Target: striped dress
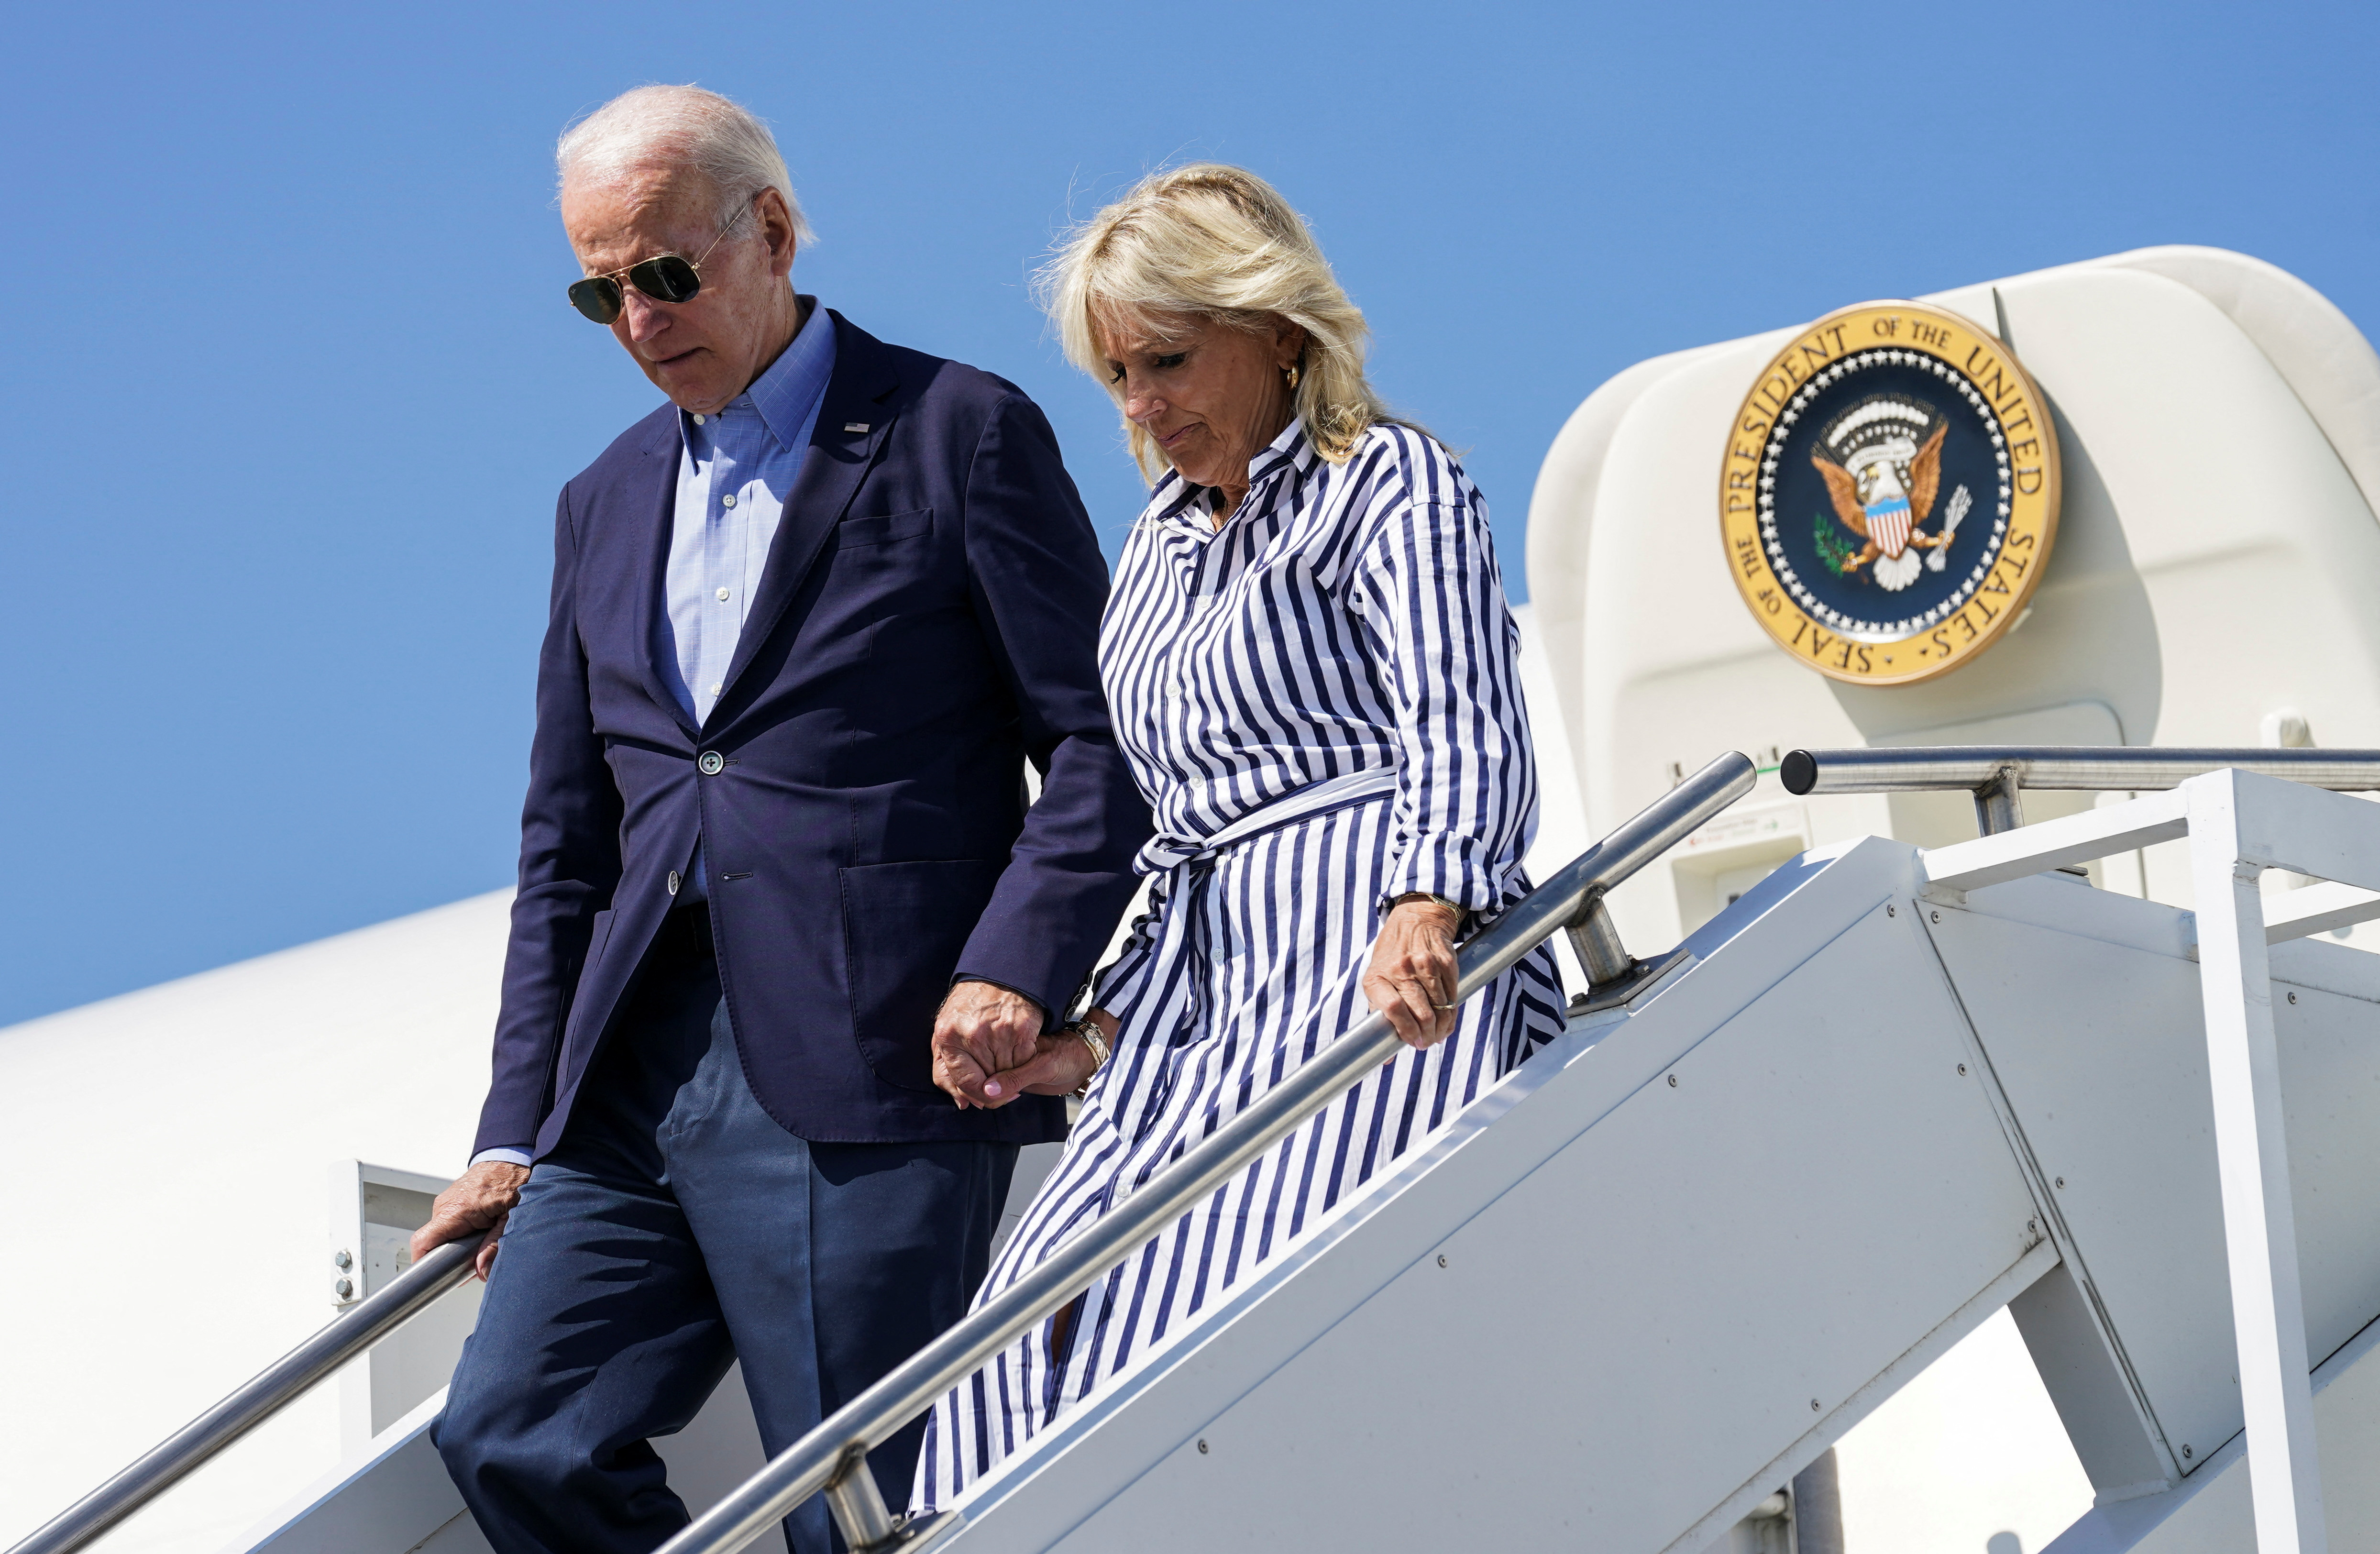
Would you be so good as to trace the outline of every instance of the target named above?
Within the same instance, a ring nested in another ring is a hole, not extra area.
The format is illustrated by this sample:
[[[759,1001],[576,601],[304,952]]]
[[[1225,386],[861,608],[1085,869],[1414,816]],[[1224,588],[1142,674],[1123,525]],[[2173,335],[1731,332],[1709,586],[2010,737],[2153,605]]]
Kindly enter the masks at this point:
[[[1247,498],[1218,532],[1205,491],[1169,474],[1127,539],[1103,627],[1100,662],[1116,732],[1157,822],[1138,867],[1152,877],[1148,904],[1090,999],[1121,1021],[1111,1061],[1095,1077],[1063,1155],[990,1271],[979,1301],[1014,1281],[1371,1011],[1358,985],[1390,899],[1410,892],[1434,892],[1489,917],[1528,889],[1520,863],[1535,823],[1536,777],[1508,612],[1480,495],[1450,455],[1421,431],[1376,426],[1342,466],[1322,460],[1295,421],[1253,462]],[[1044,1321],[935,1405],[919,1458],[916,1508],[944,1507],[1081,1400],[1165,1345],[1252,1271],[1302,1239],[1338,1204],[1561,1029],[1563,999],[1550,949],[1543,947],[1465,1003],[1454,1034],[1424,1053],[1407,1048],[1092,1286],[1058,1353],[1055,1322]]]

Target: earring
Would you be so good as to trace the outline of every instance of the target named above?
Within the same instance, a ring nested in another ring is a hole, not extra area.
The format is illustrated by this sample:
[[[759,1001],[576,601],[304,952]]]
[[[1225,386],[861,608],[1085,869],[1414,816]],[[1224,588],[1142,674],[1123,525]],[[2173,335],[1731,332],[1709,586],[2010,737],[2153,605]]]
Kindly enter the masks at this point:
[[[1300,368],[1293,362],[1285,369],[1288,388],[1293,392],[1297,388],[1301,376]]]

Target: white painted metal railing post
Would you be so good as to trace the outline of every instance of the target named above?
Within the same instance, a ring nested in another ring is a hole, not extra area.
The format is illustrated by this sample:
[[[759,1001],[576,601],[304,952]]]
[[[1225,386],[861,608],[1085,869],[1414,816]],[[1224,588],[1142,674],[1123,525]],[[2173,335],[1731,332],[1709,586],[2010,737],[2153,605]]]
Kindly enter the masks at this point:
[[[1790,791],[1875,792],[1967,786],[1998,771],[2049,788],[2168,789],[2108,807],[1928,852],[1925,863],[1933,890],[1961,892],[2187,834],[2194,894],[2204,1031],[2234,1329],[2258,1554],[2327,1554],[2327,1542],[2268,952],[2269,944],[2380,916],[2380,816],[2319,790],[2380,790],[2380,751],[1997,750],[1793,751],[1784,781]],[[2266,913],[2260,876],[2276,867],[2330,880]],[[2192,773],[2189,767],[2211,760],[2222,768]]]
[[[2216,1142],[2258,1554],[2327,1554],[2282,1093],[2260,880],[2267,862],[2251,859],[2240,824],[2240,774],[2225,770],[2184,782]]]

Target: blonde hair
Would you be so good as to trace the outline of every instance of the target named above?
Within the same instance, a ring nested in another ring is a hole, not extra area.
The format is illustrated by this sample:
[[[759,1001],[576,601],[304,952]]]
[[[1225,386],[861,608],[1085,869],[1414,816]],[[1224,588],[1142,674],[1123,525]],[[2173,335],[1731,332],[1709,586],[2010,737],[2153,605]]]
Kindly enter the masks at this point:
[[[1269,332],[1281,319],[1306,332],[1293,404],[1318,453],[1331,463],[1344,463],[1371,425],[1392,418],[1364,375],[1367,331],[1362,313],[1342,290],[1304,219],[1265,181],[1242,168],[1199,163],[1153,175],[1070,234],[1038,278],[1043,305],[1057,327],[1067,358],[1101,382],[1122,408],[1123,386],[1113,381],[1098,334],[1100,311],[1143,317],[1188,314],[1249,332]],[[1171,464],[1153,438],[1127,419],[1125,425],[1131,454],[1153,482]]]

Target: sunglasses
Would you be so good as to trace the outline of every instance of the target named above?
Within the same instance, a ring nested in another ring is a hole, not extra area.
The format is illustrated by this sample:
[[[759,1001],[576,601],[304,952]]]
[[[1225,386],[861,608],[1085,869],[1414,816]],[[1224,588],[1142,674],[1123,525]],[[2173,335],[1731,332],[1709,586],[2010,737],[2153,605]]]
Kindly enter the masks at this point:
[[[700,291],[700,267],[735,229],[752,206],[747,202],[722,229],[698,259],[690,261],[674,252],[656,256],[610,273],[584,278],[567,287],[571,304],[590,322],[607,325],[618,319],[625,300],[620,278],[624,277],[646,296],[657,301],[674,304],[692,300]]]

